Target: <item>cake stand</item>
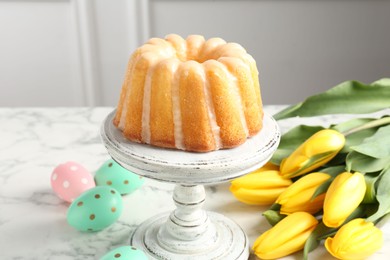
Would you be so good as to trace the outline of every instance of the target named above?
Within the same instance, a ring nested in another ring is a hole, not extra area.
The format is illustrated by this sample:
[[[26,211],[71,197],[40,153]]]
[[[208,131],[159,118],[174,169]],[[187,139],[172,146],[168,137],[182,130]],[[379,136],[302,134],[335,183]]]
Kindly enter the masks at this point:
[[[172,213],[158,215],[144,222],[136,229],[131,238],[131,245],[144,251],[150,259],[195,259],[246,260],[249,256],[249,243],[246,234],[236,223],[221,214],[206,211],[202,209],[205,199],[204,185],[225,182],[243,175],[264,165],[270,158],[277,147],[280,139],[280,133],[278,125],[270,115],[265,113],[261,132],[237,148],[222,150],[206,153],[195,153],[169,149],[157,148],[149,145],[133,143],[124,138],[121,131],[116,128],[112,122],[115,111],[108,115],[103,123],[101,130],[102,139],[111,157],[125,168],[141,176],[164,182],[175,183],[173,198],[176,208]]]

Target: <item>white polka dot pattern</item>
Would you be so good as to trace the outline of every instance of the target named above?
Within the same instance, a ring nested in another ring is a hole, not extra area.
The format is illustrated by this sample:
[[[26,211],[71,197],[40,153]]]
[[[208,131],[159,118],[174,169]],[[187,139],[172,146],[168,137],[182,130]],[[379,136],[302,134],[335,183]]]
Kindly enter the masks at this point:
[[[70,184],[69,181],[64,181],[63,184],[64,189],[65,188],[69,188]]]
[[[73,165],[73,166],[70,167],[70,170],[73,171],[77,171],[78,169],[78,167]]]

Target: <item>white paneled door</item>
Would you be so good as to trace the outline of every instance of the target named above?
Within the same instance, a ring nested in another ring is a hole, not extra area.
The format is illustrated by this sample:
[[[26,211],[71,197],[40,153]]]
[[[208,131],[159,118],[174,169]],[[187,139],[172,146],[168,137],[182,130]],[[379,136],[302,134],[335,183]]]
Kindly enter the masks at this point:
[[[0,106],[80,106],[113,105],[117,100],[127,62],[131,52],[140,44],[140,37],[146,37],[138,31],[143,29],[138,23],[140,6],[137,1],[83,0],[0,0]]]
[[[86,103],[87,94],[84,89],[81,74],[81,63],[79,56],[78,35],[74,3],[67,1],[0,1],[0,87],[1,93],[0,106],[26,106],[49,105],[55,106],[72,105],[80,105]]]

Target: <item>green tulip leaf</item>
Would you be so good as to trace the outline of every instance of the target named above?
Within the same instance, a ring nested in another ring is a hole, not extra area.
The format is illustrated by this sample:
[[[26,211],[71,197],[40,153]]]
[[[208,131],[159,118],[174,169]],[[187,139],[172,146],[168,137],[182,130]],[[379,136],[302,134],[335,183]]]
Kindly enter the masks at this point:
[[[283,159],[288,157],[294,150],[295,149],[288,149],[278,148],[274,153],[272,156],[272,158],[270,160],[271,163],[275,165],[280,165]]]
[[[285,217],[287,216],[285,215],[280,214],[281,205],[277,203],[275,203],[271,205],[271,207],[262,214],[266,219],[271,226],[273,226],[275,225]]]
[[[360,218],[368,216],[366,214],[368,210],[369,212],[369,208],[371,208],[371,205],[360,204],[354,211],[353,211],[343,223],[342,225],[343,225],[356,218]]]
[[[376,198],[379,203],[379,205],[378,209],[374,214],[367,218],[368,221],[375,222],[379,221],[382,217],[389,213],[390,213],[390,165],[388,165],[388,167],[382,172],[380,176],[377,180]]]
[[[372,83],[371,85],[375,86],[379,85],[380,86],[390,86],[390,78],[382,78],[384,79],[380,79]]]
[[[320,170],[319,171],[319,172],[326,173],[330,175],[334,178],[335,177],[339,174],[343,172],[345,172],[345,166],[343,165],[338,165],[340,166],[335,166],[324,168]]]
[[[345,164],[345,160],[347,155],[347,153],[343,152],[342,154],[341,150],[337,155],[324,165],[323,167],[330,167],[337,166],[343,164]]]
[[[269,209],[262,213],[262,215],[266,218],[266,219],[271,226],[274,226],[279,222],[286,217],[286,215],[280,214],[279,210]]]
[[[281,161],[288,156],[297,148],[310,137],[317,132],[325,128],[321,126],[314,126],[300,125],[293,128],[287,132],[282,135],[278,148],[273,155],[270,162],[276,165],[280,165]]]
[[[326,192],[334,179],[335,178],[330,178],[319,186],[314,193],[311,198],[311,202],[312,201],[318,196]]]
[[[336,125],[332,125],[330,128],[338,131],[342,133],[343,133],[355,128],[360,127],[374,120],[376,120],[376,118],[355,118],[344,122],[342,122]]]
[[[359,145],[367,138],[373,135],[374,135],[377,130],[377,128],[369,128],[371,129],[367,129],[360,131],[356,132],[345,137],[346,141],[344,148],[340,151],[343,153],[347,153],[351,151],[352,151],[352,147]]]
[[[280,211],[281,207],[281,205],[277,203],[273,203],[270,207],[269,210]]]
[[[368,204],[377,202],[376,198],[375,185],[376,181],[378,178],[378,174],[365,174],[364,176],[366,184],[366,190],[363,201],[361,202],[364,204]]]
[[[343,148],[340,152],[341,154],[350,152],[351,150],[351,146],[355,146],[360,144],[362,143],[364,139],[373,135],[377,131],[378,127],[370,127],[372,128],[365,129],[349,134],[345,136],[346,142]],[[347,133],[347,132],[358,128],[366,125],[372,122],[378,120],[375,118],[358,118],[350,120],[349,120],[336,125],[331,126],[330,128],[338,131],[341,133]]]
[[[304,256],[304,260],[307,260],[309,252],[313,251],[314,249],[318,247],[320,243],[323,238],[329,236],[329,234],[334,234],[334,233],[336,229],[325,226],[323,222],[320,222],[310,235],[306,242],[304,246],[303,254]]]
[[[371,136],[366,138],[361,144],[357,145],[351,147],[351,149],[361,154],[380,159],[390,157],[390,125],[389,125],[381,127],[377,130],[375,134]]]
[[[283,119],[297,116],[295,114],[298,109],[298,112],[301,106],[302,106],[302,102],[301,102],[294,105],[289,106],[286,108],[273,115],[274,119],[277,120],[281,120]]]
[[[310,235],[306,241],[304,247],[303,254],[303,258],[304,260],[308,260],[308,254],[319,246],[320,242],[317,238],[314,230]]]
[[[375,203],[365,204],[361,204],[366,206],[365,211],[365,216],[364,214],[363,218],[367,218],[373,215],[377,212],[379,207],[379,203],[377,202]],[[384,216],[377,220],[379,221],[374,222],[374,224],[376,224],[385,217],[389,215],[382,215]]]
[[[390,161],[390,157],[378,159],[355,151],[351,151],[347,156],[346,161],[346,167],[347,171],[357,171],[363,173],[368,173],[380,171],[382,170],[388,165]]]
[[[305,101],[289,107],[275,114],[274,117],[277,120],[298,116],[302,117],[306,117],[330,114],[356,114],[369,113],[382,110],[390,107],[390,88],[389,79],[383,79],[368,85],[355,81],[346,81],[322,93],[308,97]]]
[[[382,126],[390,124],[390,116],[384,116],[384,117],[376,119],[374,119],[359,126],[357,126],[348,130],[343,132],[344,135],[347,136],[353,133],[361,131],[372,128],[377,129]]]

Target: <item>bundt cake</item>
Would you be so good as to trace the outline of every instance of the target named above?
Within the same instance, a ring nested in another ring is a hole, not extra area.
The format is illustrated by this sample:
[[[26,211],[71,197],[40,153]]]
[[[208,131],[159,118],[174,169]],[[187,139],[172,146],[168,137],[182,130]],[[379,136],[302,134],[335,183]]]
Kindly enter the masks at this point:
[[[189,151],[204,152],[237,146],[245,142],[247,138],[256,135],[262,128],[263,113],[257,67],[255,61],[242,46],[236,43],[226,43],[222,38],[212,38],[205,41],[204,37],[199,35],[190,35],[186,39],[174,34],[169,34],[165,39],[153,38],[134,52],[130,58],[114,120],[114,124],[121,130],[126,138],[132,141],[168,148],[174,148]]]

